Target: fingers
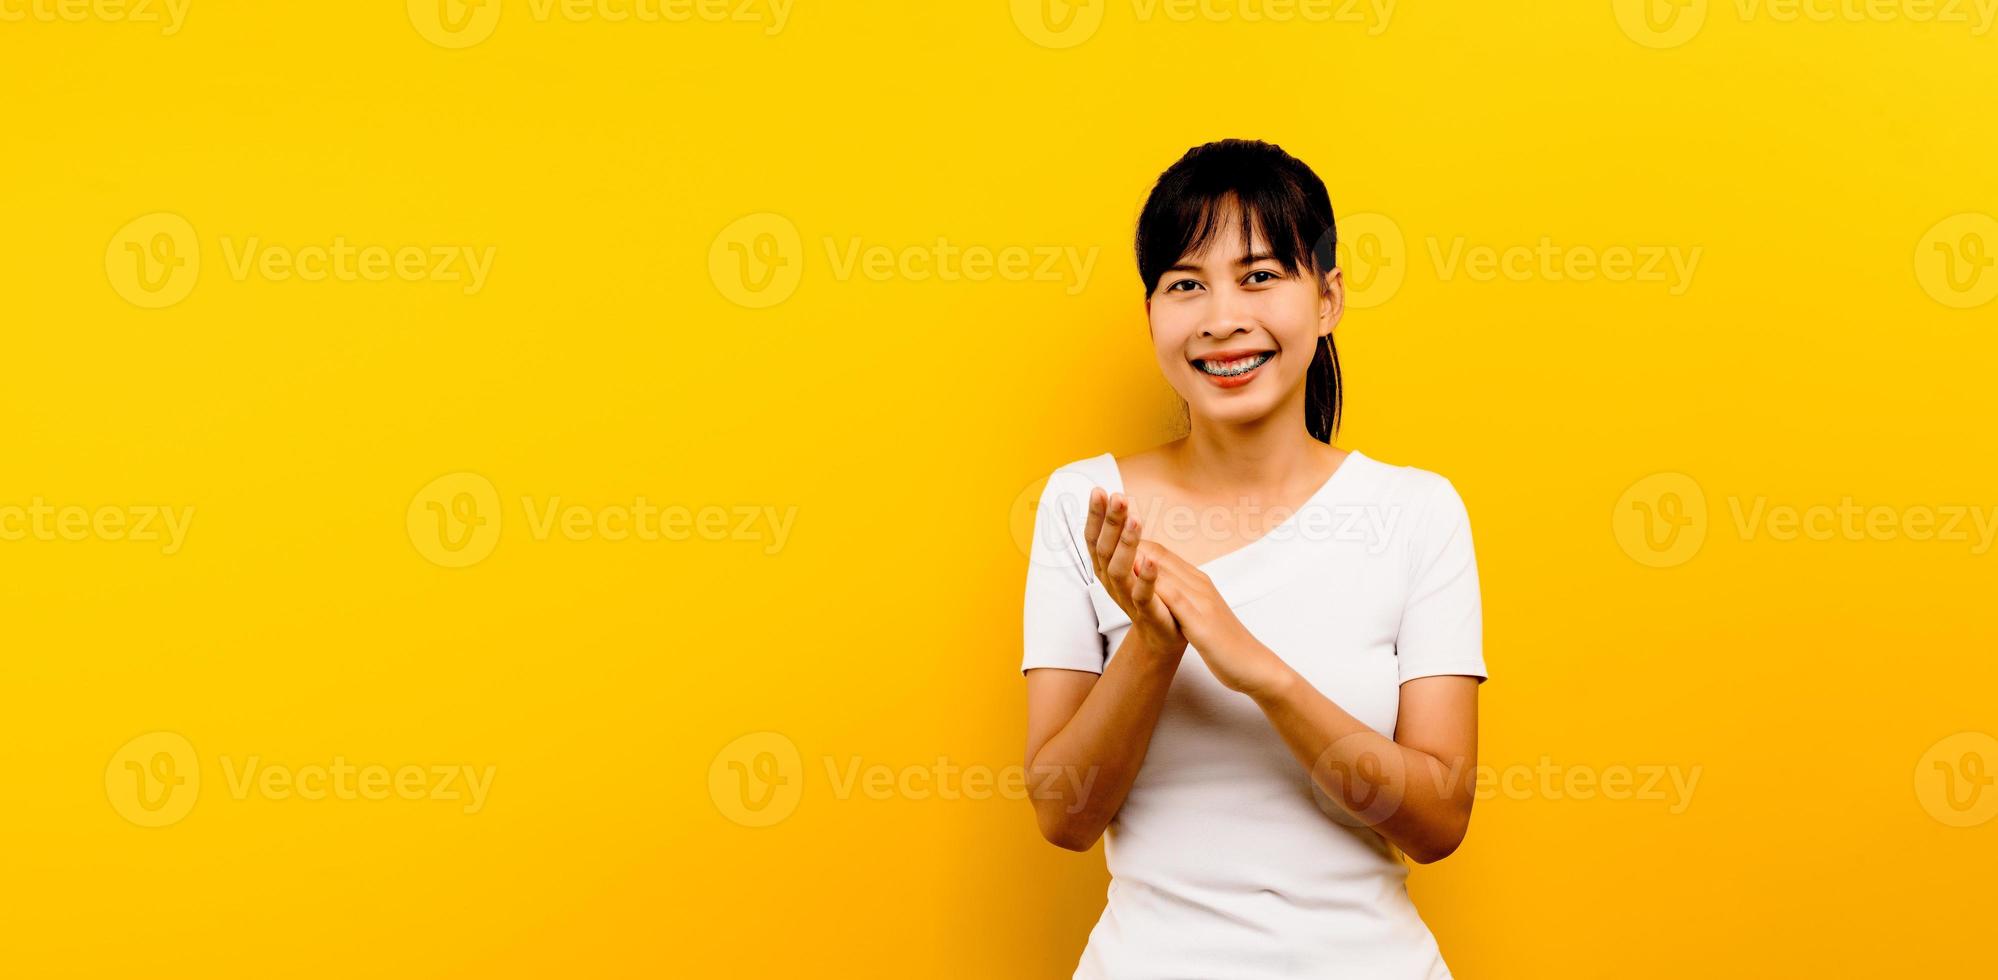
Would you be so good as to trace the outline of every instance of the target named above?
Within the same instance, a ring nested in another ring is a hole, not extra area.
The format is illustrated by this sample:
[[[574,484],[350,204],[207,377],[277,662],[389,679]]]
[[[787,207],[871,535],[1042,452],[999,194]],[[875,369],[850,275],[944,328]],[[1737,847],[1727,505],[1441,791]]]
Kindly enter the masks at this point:
[[[1138,552],[1142,533],[1141,525],[1136,515],[1131,515],[1125,522],[1106,567],[1106,575],[1111,582],[1124,583],[1128,581],[1133,563]]]
[[[1101,487],[1091,487],[1084,539],[1092,548],[1103,525],[1107,504],[1107,493]]]
[[[1128,501],[1122,494],[1114,494],[1109,497],[1105,515],[1096,534],[1092,539],[1098,570],[1101,574],[1114,553],[1128,515]]]
[[[1183,588],[1174,573],[1161,564],[1152,552],[1147,552],[1143,559],[1150,591],[1169,606],[1183,592]]]
[[[1147,542],[1150,547],[1148,554],[1156,560],[1166,570],[1177,572],[1183,572],[1194,567],[1165,545],[1155,542]]]
[[[1156,605],[1160,613],[1177,621],[1171,606],[1186,602],[1190,609],[1200,605],[1195,596],[1207,587],[1205,574],[1163,544],[1143,539],[1143,524],[1133,511],[1129,496],[1095,487],[1091,491],[1085,534],[1097,576],[1127,610],[1137,611]]]
[[[1140,555],[1136,564],[1141,578],[1149,580],[1150,591],[1179,619],[1182,612],[1197,613],[1203,606],[1200,597],[1212,588],[1198,569],[1155,541],[1143,541],[1140,546]]]
[[[1156,590],[1158,571],[1156,563],[1142,551],[1136,551],[1133,568],[1135,577],[1131,595],[1134,605],[1141,608],[1149,604]]]
[[[1142,553],[1134,560],[1132,596],[1134,608],[1138,610],[1167,635],[1179,638],[1184,643],[1184,637],[1179,619],[1166,599],[1169,589],[1174,588],[1162,579],[1160,565],[1148,555]]]
[[[1167,547],[1154,540],[1147,540],[1140,543],[1140,552],[1145,561],[1152,569],[1155,582],[1162,583],[1175,580],[1184,574],[1185,563]]]
[[[1188,588],[1197,589],[1211,587],[1207,574],[1165,546],[1152,541],[1144,542],[1148,558],[1156,562],[1159,568],[1159,579],[1161,583],[1172,582]]]

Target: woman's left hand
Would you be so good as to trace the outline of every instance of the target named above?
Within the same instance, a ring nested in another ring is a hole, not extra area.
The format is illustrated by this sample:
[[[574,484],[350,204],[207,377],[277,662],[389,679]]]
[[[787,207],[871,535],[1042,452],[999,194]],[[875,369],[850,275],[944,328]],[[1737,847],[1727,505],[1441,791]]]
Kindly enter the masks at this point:
[[[1290,674],[1292,669],[1247,630],[1204,572],[1156,541],[1142,542],[1133,572],[1154,584],[1156,595],[1164,601],[1190,646],[1198,651],[1215,677],[1229,689],[1252,695],[1276,689]]]

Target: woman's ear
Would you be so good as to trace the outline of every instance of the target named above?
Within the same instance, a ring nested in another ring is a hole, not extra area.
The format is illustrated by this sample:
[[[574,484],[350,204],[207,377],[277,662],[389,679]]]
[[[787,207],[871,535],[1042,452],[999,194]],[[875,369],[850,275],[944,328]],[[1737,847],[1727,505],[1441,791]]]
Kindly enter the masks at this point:
[[[1318,336],[1329,336],[1342,318],[1345,304],[1345,300],[1342,269],[1335,267],[1325,274],[1325,287],[1321,292]]]

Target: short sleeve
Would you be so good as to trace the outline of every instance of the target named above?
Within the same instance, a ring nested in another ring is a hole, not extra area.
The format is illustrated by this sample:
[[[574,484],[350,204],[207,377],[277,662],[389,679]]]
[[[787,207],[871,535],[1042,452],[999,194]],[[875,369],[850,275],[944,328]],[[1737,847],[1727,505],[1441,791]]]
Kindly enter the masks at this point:
[[[1094,572],[1081,546],[1092,483],[1076,472],[1062,468],[1050,476],[1037,505],[1025,587],[1022,673],[1034,668],[1051,667],[1102,673],[1106,662],[1105,645],[1089,590]]]
[[[1482,644],[1482,610],[1479,580],[1467,510],[1455,487],[1443,477],[1431,475],[1435,485],[1429,490],[1411,537],[1411,574],[1396,646],[1399,681],[1404,683],[1418,677],[1455,674],[1487,679]]]

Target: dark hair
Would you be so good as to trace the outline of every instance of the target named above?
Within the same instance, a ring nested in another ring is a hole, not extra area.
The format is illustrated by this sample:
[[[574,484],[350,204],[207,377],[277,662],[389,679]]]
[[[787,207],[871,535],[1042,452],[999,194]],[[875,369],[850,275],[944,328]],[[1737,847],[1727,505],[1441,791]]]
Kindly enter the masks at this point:
[[[1291,275],[1307,265],[1321,293],[1326,289],[1324,278],[1336,265],[1336,224],[1325,185],[1309,167],[1274,144],[1253,140],[1227,139],[1194,147],[1160,175],[1141,212],[1136,231],[1136,259],[1147,297],[1153,294],[1165,270],[1188,254],[1204,250],[1229,210],[1240,209],[1244,251],[1250,250],[1256,232],[1261,230],[1274,258]],[[1330,336],[1321,337],[1307,373],[1305,423],[1311,437],[1330,444],[1339,424],[1342,403],[1340,365]]]

